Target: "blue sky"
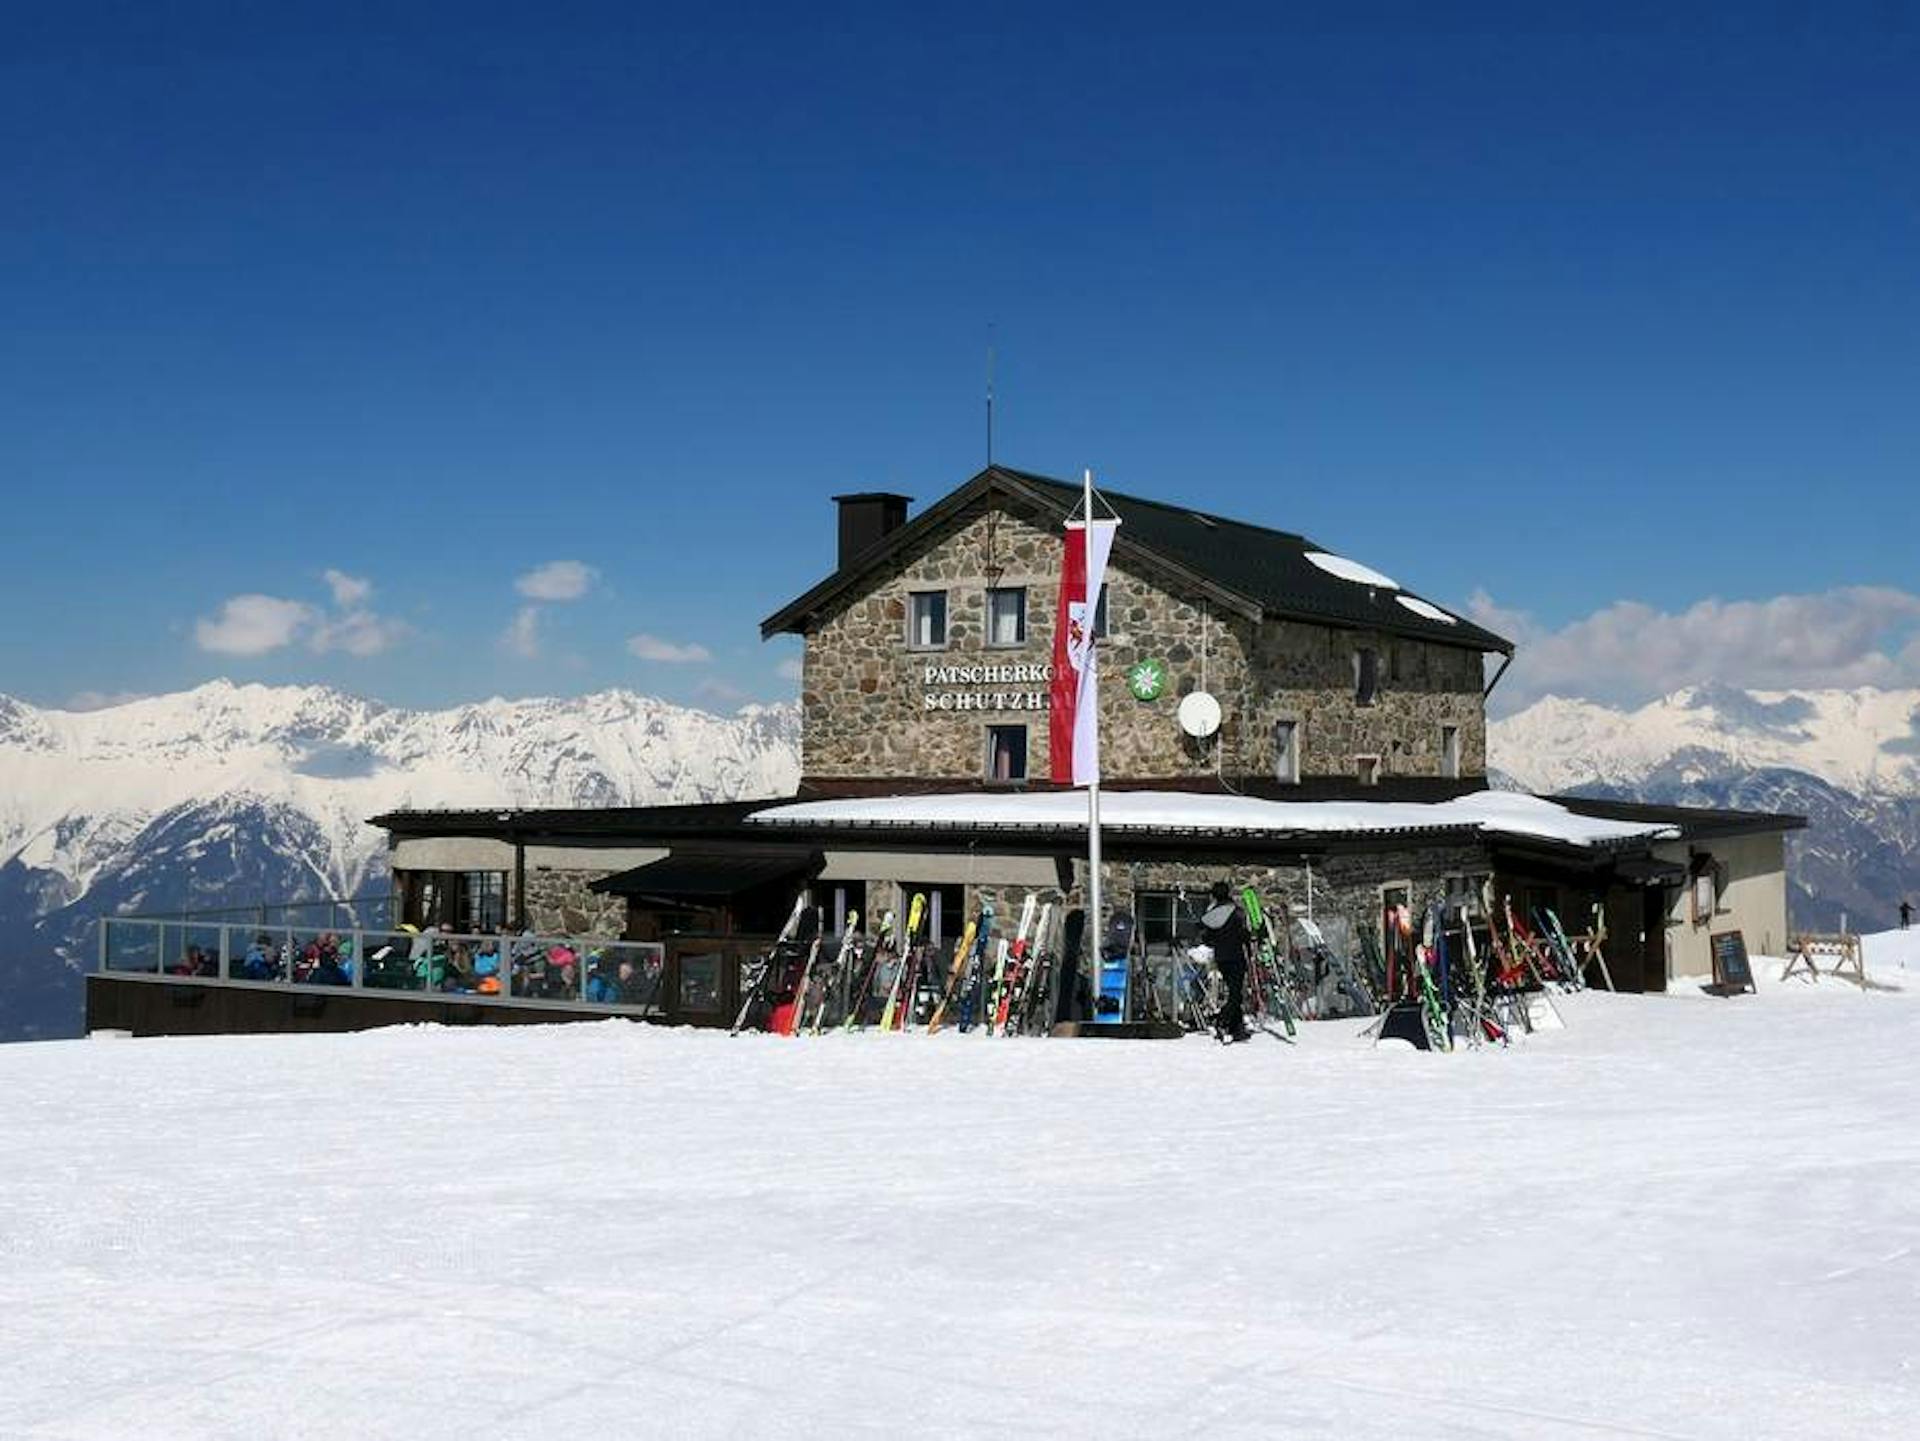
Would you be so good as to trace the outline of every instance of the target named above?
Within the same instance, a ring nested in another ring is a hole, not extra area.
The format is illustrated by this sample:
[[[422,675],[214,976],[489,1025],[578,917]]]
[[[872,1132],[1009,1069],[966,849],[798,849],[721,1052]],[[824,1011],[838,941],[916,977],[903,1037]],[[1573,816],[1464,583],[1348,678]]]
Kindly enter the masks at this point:
[[[792,692],[756,622],[831,568],[832,491],[886,486],[931,500],[979,467],[984,347],[997,337],[1001,459],[1294,528],[1521,633],[1520,687],[1631,696],[1687,680],[1919,681],[1920,99],[1916,21],[1836,26],[1812,6],[1674,24],[1655,9],[1452,11],[1439,29],[1383,6],[1336,26],[1269,8],[1058,12],[976,5],[794,11],[703,7],[58,7],[7,19],[0,68],[0,441],[11,599],[0,615],[0,691],[44,701],[175,688],[209,678],[323,681],[406,704],[619,685],[719,706]]]

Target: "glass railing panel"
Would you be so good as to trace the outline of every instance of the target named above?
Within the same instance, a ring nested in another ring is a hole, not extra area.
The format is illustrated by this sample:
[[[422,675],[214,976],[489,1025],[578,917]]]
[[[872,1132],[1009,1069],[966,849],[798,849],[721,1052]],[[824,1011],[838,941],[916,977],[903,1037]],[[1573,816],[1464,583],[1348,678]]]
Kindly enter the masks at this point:
[[[509,941],[512,966],[512,996],[516,999],[575,1001],[581,1000],[583,976],[582,950],[578,943],[562,938],[542,938],[522,936]]]
[[[502,981],[501,971],[502,937],[486,935],[450,933],[437,938],[433,947],[433,964],[427,978],[428,986],[437,993],[473,996],[496,996],[501,993]]]
[[[391,930],[361,932],[357,943],[364,954],[360,960],[361,983],[366,989],[390,992],[419,992],[426,988],[427,954],[431,947],[431,939],[414,932]]]
[[[717,951],[683,952],[678,959],[678,1009],[683,1012],[716,1013],[720,1010],[721,980],[725,959],[724,952]]]
[[[164,923],[158,925],[160,954],[165,973],[183,978],[219,979],[222,939],[222,928],[216,924],[198,922]]]
[[[665,974],[665,947],[656,943],[612,942],[587,942],[582,955],[584,999],[590,1004],[658,1010],[662,1003],[661,989]]]
[[[102,968],[111,971],[159,973],[161,969],[161,940],[156,923],[107,917],[102,922]]]
[[[341,988],[353,985],[354,943],[351,931],[345,934],[333,929],[297,930],[290,933],[288,944],[290,980],[299,985]]]
[[[228,979],[258,982],[284,981],[289,973],[290,936],[284,931],[263,927],[229,926],[226,930],[229,960]]]

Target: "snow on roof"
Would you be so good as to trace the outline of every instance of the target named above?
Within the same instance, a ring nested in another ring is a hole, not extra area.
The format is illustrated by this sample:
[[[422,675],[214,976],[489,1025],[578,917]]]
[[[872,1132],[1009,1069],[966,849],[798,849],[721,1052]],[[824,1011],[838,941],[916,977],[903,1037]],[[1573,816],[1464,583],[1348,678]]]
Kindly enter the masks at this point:
[[[1414,596],[1402,593],[1395,597],[1398,604],[1414,614],[1449,625],[1458,625],[1457,618],[1431,603]]]
[[[1359,562],[1327,552],[1307,551],[1304,558],[1319,569],[1338,578],[1363,585],[1394,590],[1399,590],[1398,583],[1380,572]]]
[[[1154,791],[1114,791],[1102,795],[1102,830],[1127,831],[1201,830],[1252,833],[1347,833],[1453,828],[1587,846],[1678,835],[1671,826],[1598,819],[1577,815],[1557,803],[1522,793],[1485,791],[1442,802],[1278,801],[1243,796]],[[824,825],[959,828],[982,826],[1052,830],[1084,827],[1087,810],[1086,796],[1079,791],[975,792],[827,800],[784,804],[753,812],[747,820],[766,825]]]

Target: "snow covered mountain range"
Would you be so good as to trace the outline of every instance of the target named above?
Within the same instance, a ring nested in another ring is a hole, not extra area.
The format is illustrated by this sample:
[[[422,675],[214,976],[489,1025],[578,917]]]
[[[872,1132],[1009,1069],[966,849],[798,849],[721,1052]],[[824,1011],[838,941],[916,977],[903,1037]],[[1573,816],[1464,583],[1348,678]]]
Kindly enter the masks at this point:
[[[791,793],[798,778],[798,707],[749,707],[726,718],[617,690],[570,699],[495,700],[436,711],[399,709],[318,687],[238,686],[223,682],[87,712],[44,710],[0,695],[0,1038],[71,1033],[80,1025],[77,968],[89,964],[93,917],[117,910],[179,911],[271,899],[340,896],[386,890],[382,833],[364,824],[366,817],[400,806],[578,806],[690,802]]]
[[[1781,811],[1809,816],[1810,828],[1787,841],[1793,922],[1821,929],[1837,927],[1843,913],[1856,928],[1886,928],[1902,898],[1920,903],[1920,690],[1751,691],[1717,686],[1684,689],[1632,710],[1550,696],[1490,726],[1489,748],[1495,768],[1516,787],[1652,801]]]

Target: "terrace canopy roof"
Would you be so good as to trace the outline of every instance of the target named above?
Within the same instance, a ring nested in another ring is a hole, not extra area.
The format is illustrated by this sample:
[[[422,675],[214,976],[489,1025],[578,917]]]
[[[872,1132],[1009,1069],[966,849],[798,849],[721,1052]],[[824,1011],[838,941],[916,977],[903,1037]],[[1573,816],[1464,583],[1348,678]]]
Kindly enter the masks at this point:
[[[1457,832],[1599,848],[1679,838],[1679,828],[1669,822],[1586,817],[1557,802],[1521,793],[1484,791],[1440,802],[1280,801],[1229,794],[1128,790],[1102,796],[1102,832],[1196,833],[1250,837]],[[806,801],[772,806],[748,814],[748,824],[769,828],[947,829],[1056,832],[1086,829],[1087,798],[1077,791],[1015,792],[974,791],[936,794]]]

